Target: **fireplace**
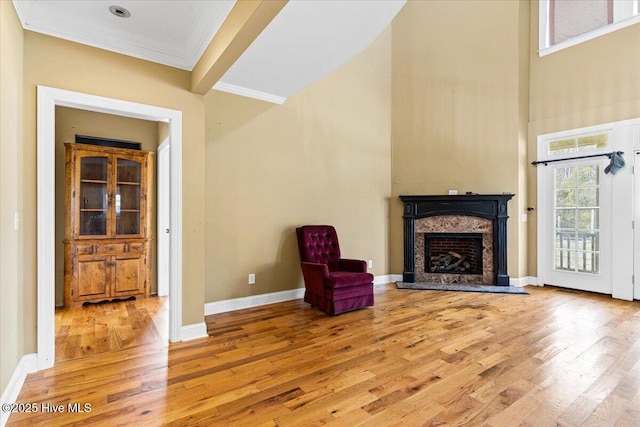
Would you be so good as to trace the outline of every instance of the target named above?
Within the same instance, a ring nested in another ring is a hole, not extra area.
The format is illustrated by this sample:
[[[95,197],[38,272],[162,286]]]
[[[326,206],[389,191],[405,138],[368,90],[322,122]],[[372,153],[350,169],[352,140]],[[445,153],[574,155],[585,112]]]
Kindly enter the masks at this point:
[[[425,271],[433,273],[468,274],[476,274],[481,275],[483,266],[482,259],[482,233],[425,233]]]
[[[421,282],[432,282],[458,284],[509,285],[509,277],[507,273],[506,222],[508,218],[507,211],[507,202],[512,198],[513,194],[495,195],[427,196],[399,196],[404,203],[404,262],[403,281],[408,283]]]

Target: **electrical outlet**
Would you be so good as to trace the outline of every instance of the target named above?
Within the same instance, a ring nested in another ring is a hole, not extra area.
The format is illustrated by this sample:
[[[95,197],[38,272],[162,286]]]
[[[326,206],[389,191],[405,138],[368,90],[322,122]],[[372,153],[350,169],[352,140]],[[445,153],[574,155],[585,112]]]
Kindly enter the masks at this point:
[[[456,195],[458,194],[457,190],[448,190],[448,194],[451,195]]]
[[[368,268],[371,269],[373,266],[373,260],[368,260],[367,263]]]
[[[253,273],[248,275],[248,284],[252,285],[255,284],[255,273],[254,275]]]
[[[528,220],[528,214],[524,213],[522,215],[522,222],[527,222]]]

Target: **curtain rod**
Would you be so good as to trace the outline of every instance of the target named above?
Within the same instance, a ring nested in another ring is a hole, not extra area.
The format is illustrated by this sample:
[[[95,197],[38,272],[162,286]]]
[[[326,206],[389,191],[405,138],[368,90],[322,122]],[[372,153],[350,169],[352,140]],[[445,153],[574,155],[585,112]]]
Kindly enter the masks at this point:
[[[589,158],[598,157],[602,157],[607,156],[610,160],[614,153],[619,155],[623,155],[625,153],[621,151],[614,152],[608,153],[581,156],[577,157],[571,157],[559,159],[555,159],[542,161],[534,161],[530,164],[536,166],[539,164],[544,164],[546,167],[548,163],[564,161],[569,160],[575,160]]]

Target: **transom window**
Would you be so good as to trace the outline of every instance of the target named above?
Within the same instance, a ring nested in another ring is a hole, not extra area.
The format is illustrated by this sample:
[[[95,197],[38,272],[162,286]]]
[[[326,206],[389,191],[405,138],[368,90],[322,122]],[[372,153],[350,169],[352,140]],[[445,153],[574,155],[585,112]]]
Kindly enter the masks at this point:
[[[540,0],[539,26],[540,30],[540,56],[580,43],[639,22],[640,0]]]
[[[608,140],[609,134],[605,133],[603,134],[599,134],[562,139],[548,142],[547,149],[547,154],[552,155],[574,153],[597,150],[608,146]]]

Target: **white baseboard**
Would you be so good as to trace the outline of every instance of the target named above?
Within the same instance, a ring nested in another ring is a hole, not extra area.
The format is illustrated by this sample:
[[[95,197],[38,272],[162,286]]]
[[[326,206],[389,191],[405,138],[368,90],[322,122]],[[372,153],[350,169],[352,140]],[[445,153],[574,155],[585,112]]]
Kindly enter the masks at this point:
[[[207,331],[207,327],[205,322],[183,326],[182,325],[181,333],[182,337],[182,341],[187,341],[202,338],[208,337]]]
[[[388,275],[384,275],[376,276],[374,278],[374,286],[384,285],[390,283],[398,281],[402,281],[402,275],[394,274],[386,274]]]
[[[15,403],[17,398],[26,378],[27,374],[35,372],[38,370],[38,359],[36,353],[23,356],[15,370],[0,399],[0,403],[3,408],[5,404],[11,404]],[[10,413],[3,410],[0,413],[0,427],[4,427],[9,419]]]
[[[290,290],[270,293],[213,302],[205,304],[205,315],[209,315],[232,311],[242,309],[256,307],[269,304],[304,298],[304,288]]]
[[[204,314],[209,315],[238,310],[247,308],[251,308],[274,303],[304,298],[304,288],[299,288],[290,290],[258,295],[218,301],[205,304]],[[374,286],[380,286],[392,282],[402,280],[402,275],[389,274],[389,275],[374,276]]]
[[[528,285],[541,286],[538,281],[538,277],[526,276],[522,278],[510,278],[510,285],[513,286],[519,287],[523,287]]]

